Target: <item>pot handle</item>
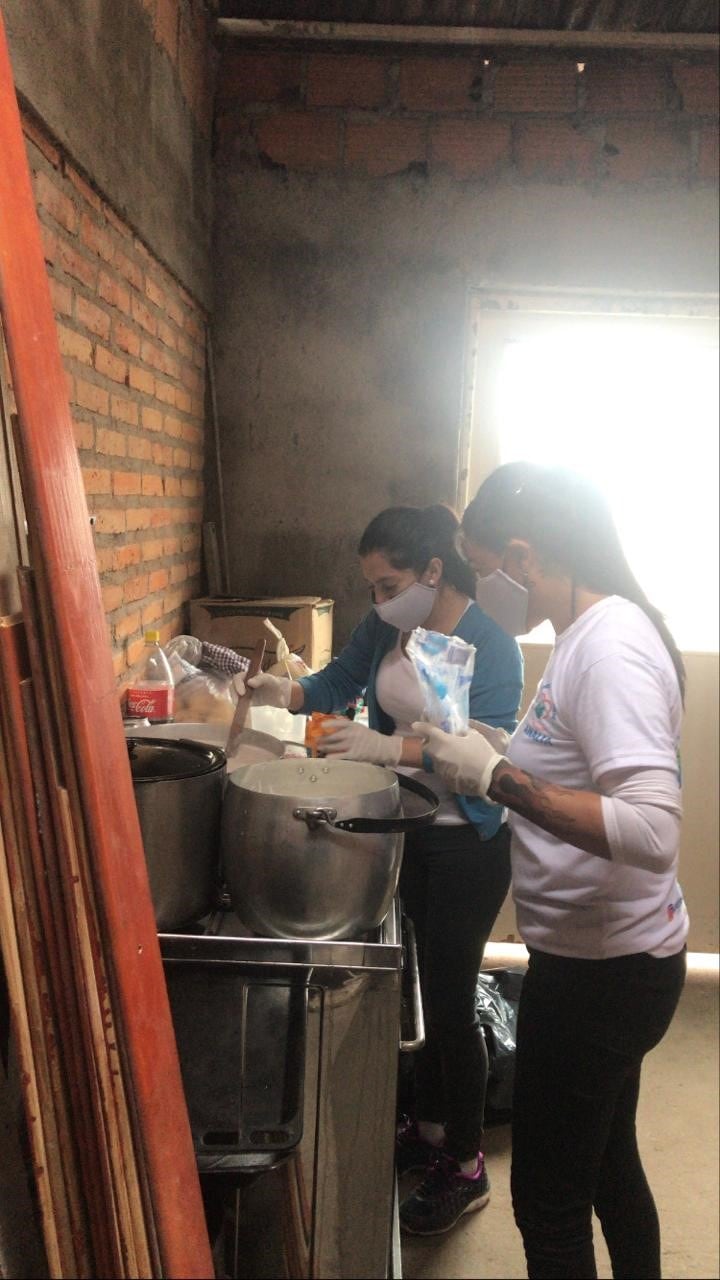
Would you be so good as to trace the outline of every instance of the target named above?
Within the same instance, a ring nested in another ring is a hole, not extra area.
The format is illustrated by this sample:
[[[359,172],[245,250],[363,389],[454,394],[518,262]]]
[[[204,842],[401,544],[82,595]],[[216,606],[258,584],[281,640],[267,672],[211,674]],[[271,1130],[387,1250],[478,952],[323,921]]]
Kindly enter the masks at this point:
[[[402,789],[409,791],[425,800],[428,806],[426,811],[411,817],[374,819],[366,818],[352,818],[335,821],[331,824],[335,829],[360,834],[408,833],[427,827],[433,823],[439,809],[439,799],[428,787],[414,779],[397,773],[397,779]]]

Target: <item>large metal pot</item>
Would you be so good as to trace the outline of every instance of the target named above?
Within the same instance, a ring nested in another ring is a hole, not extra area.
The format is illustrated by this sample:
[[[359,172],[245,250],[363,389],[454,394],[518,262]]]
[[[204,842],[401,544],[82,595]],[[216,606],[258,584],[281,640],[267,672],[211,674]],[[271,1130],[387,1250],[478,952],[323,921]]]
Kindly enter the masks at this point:
[[[163,741],[158,739],[131,737],[127,741],[135,795],[145,851],[152,899],[159,931],[169,931],[203,915],[213,907],[219,878],[219,843],[221,810],[226,771],[226,759],[222,750],[194,741]]]
[[[287,759],[275,762],[250,765],[229,775],[223,809],[221,846],[223,866],[233,906],[243,922],[258,933],[268,936],[325,939],[353,938],[379,925],[386,915],[397,886],[405,832],[431,823],[437,811],[437,797],[418,783],[373,765],[343,761]],[[424,797],[424,812],[414,817],[404,817],[399,785]]]

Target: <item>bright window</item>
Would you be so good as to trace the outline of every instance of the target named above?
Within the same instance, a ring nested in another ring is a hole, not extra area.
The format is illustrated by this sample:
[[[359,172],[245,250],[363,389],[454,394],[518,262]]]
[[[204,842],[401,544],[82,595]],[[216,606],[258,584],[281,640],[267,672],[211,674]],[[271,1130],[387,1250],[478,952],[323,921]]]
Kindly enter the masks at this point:
[[[718,322],[709,316],[603,314],[598,311],[479,311],[474,323],[473,386],[468,465],[470,495],[495,465],[517,459],[569,466],[588,474],[607,493],[631,566],[650,599],[663,611],[681,649],[718,650]],[[546,641],[548,630],[539,628],[530,638]]]

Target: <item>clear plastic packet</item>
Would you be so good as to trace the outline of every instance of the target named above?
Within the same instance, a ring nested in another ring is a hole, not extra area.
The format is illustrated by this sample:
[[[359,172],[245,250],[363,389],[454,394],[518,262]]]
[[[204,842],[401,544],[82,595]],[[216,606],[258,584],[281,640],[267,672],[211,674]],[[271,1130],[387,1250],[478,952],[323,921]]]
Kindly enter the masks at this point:
[[[465,735],[468,731],[469,719],[469,690],[473,675],[476,651],[475,647],[456,636],[449,636],[417,627],[408,638],[406,650],[417,672],[424,697],[423,719],[449,733]]]
[[[174,682],[174,718],[176,722],[211,723],[231,723],[237,700],[232,675],[209,669],[200,669],[180,654],[181,645],[173,649],[171,641],[165,649]]]

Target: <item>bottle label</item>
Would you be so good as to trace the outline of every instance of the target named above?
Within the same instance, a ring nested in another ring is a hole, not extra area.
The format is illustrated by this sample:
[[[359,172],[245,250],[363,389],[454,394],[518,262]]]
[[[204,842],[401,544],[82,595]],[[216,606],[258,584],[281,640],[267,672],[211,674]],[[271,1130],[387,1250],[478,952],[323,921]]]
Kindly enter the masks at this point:
[[[135,718],[146,718],[150,720],[168,720],[172,718],[174,702],[174,689],[170,687],[153,688],[131,687],[127,694],[127,716]]]

